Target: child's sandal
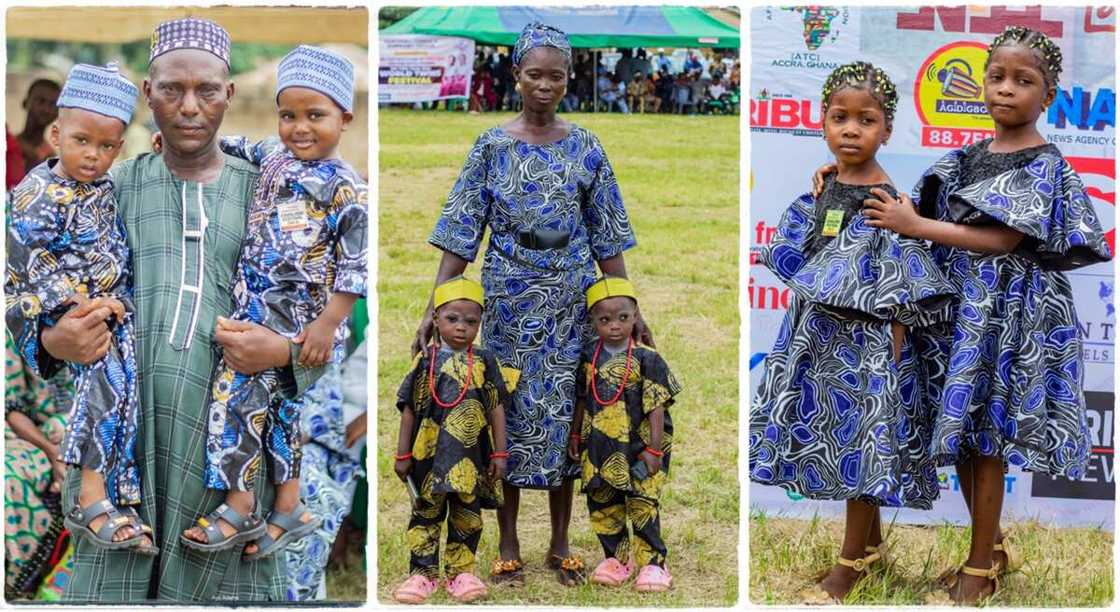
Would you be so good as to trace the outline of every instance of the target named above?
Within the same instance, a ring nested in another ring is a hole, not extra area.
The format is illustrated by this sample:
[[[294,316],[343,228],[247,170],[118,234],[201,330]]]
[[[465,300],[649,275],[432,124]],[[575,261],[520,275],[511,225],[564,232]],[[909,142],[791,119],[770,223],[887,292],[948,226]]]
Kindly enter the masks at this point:
[[[925,601],[926,605],[956,606],[965,605],[954,600],[951,594],[953,588],[957,586],[960,573],[972,576],[985,578],[992,582],[993,589],[991,593],[977,600],[977,603],[995,596],[999,589],[999,576],[1001,572],[1001,565],[993,562],[992,567],[988,569],[982,569],[963,565],[957,570],[948,570],[938,577],[939,588],[926,596]]]
[[[499,558],[493,561],[491,572],[491,582],[495,584],[506,584],[510,586],[524,586],[524,580],[523,562],[519,559],[504,560]]]
[[[84,507],[74,506],[64,517],[64,525],[74,535],[88,540],[98,548],[110,550],[119,549],[131,549],[142,545],[143,537],[135,521],[126,514],[122,512],[107,499],[103,498]],[[117,532],[126,527],[132,528],[134,536],[114,542],[113,537]],[[93,520],[102,515],[107,517],[96,533],[89,527]]]
[[[235,546],[255,540],[265,533],[267,528],[264,521],[253,513],[245,517],[224,502],[213,511],[204,516],[197,519],[196,525],[200,527],[206,535],[207,542],[200,542],[190,538],[184,534],[180,534],[180,540],[187,547],[206,552],[214,552],[231,549]],[[234,530],[230,535],[226,536],[221,530],[218,520],[224,520],[232,526]]]
[[[809,605],[826,605],[841,604],[842,600],[833,596],[820,586],[820,581],[829,572],[827,570],[818,575],[813,585],[801,591],[799,595],[802,604]],[[853,583],[852,588],[861,580],[870,566],[880,560],[882,556],[879,547],[873,547],[867,546],[864,551],[871,553],[865,556],[854,560],[838,557],[836,563],[854,570],[860,574]]]

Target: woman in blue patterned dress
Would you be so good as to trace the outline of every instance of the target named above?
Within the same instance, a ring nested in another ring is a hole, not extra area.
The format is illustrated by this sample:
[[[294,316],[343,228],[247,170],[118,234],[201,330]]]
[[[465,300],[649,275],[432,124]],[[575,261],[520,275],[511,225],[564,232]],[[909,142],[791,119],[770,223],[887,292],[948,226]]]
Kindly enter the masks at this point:
[[[984,97],[996,128],[994,137],[949,153],[924,174],[914,191],[917,209],[907,200],[881,194],[869,203],[870,224],[936,243],[933,253],[963,297],[952,330],[930,337],[929,363],[942,374],[943,390],[931,400],[935,416],[931,453],[939,465],[955,465],[972,519],[972,540],[968,558],[960,568],[942,573],[942,590],[932,595],[930,603],[973,603],[994,593],[997,576],[1019,564],[999,528],[1006,465],[1073,479],[1083,476],[1090,448],[1082,383],[1083,355],[1071,286],[1063,271],[1112,259],[1100,225],[1079,177],[1053,144],[1048,144],[1035,126],[1038,118],[1054,99],[1061,66],[1061,50],[1043,34],[1023,27],[1010,27],[993,41],[985,68]]]
[[[520,553],[516,530],[520,488],[548,489],[552,538],[546,561],[565,585],[583,581],[582,562],[569,552],[567,530],[571,513],[572,479],[578,475],[578,466],[567,458],[566,450],[576,394],[575,377],[582,344],[593,336],[582,294],[596,277],[596,265],[605,274],[626,277],[623,252],[636,244],[611,165],[600,142],[591,132],[556,117],[557,106],[564,95],[571,66],[571,46],[561,31],[537,23],[524,29],[513,51],[514,75],[524,104],[522,112],[509,123],[484,132],[474,144],[428,241],[443,251],[436,285],[462,273],[478,252],[486,228],[491,232],[481,274],[486,296],[482,334],[485,346],[522,374],[506,419],[510,464],[504,491],[505,504],[499,512],[500,556],[492,573],[496,581],[522,581]],[[413,352],[419,352],[433,335],[430,305],[418,330]],[[650,343],[644,324],[637,331]]]
[[[945,322],[951,316],[955,292],[922,242],[868,226],[859,211],[874,189],[894,190],[874,154],[889,137],[898,96],[894,85],[883,71],[861,61],[836,68],[827,78],[822,93],[823,135],[838,164],[819,197],[801,196],[785,213],[763,261],[792,289],[793,298],[765,367],[765,375],[752,404],[749,429],[750,478],[757,483],[779,486],[809,498],[846,501],[845,532],[838,560],[802,597],[808,604],[841,601],[864,574],[867,565],[881,558],[880,506],[929,509],[939,493],[935,468],[928,452],[931,423],[923,399],[925,377],[913,330]]]

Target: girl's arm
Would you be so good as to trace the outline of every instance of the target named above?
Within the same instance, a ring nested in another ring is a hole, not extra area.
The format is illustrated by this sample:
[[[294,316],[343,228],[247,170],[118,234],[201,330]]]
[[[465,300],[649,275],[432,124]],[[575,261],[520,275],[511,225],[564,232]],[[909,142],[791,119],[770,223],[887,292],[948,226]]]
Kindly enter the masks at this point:
[[[577,398],[570,431],[568,445],[568,454],[571,459],[579,459],[579,453],[581,441],[582,423],[584,415],[584,398]]]
[[[660,406],[646,414],[649,420],[651,433],[651,442],[648,448],[658,452],[656,455],[645,449],[639,456],[645,463],[650,475],[656,474],[661,469],[662,463],[662,458],[660,454],[662,447],[662,443],[664,423],[664,407]]]
[[[908,195],[901,193],[899,198],[894,198],[880,188],[870,190],[878,199],[872,198],[864,201],[864,215],[869,218],[868,225],[892,230],[902,235],[926,240],[943,245],[979,253],[1000,254],[1013,252],[1025,235],[1005,225],[973,226],[929,219],[920,215]]]
[[[497,402],[490,412],[490,422],[492,434],[493,453],[502,453],[499,457],[491,456],[488,472],[492,479],[503,479],[507,472],[505,419],[505,411],[502,402]]]
[[[405,406],[401,412],[400,424],[396,449],[396,456],[402,456],[410,454],[412,442],[412,432],[414,431],[415,419],[415,414],[410,406]],[[400,479],[404,481],[411,470],[413,461],[410,457],[406,459],[395,459],[394,470]]]

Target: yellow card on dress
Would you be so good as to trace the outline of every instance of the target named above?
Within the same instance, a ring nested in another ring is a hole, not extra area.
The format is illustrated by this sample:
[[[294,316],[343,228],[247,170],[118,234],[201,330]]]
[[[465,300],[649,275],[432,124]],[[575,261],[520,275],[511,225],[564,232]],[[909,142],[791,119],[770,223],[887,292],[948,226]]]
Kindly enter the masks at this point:
[[[827,211],[823,227],[821,232],[821,236],[834,237],[838,235],[844,218],[844,211],[835,209]]]

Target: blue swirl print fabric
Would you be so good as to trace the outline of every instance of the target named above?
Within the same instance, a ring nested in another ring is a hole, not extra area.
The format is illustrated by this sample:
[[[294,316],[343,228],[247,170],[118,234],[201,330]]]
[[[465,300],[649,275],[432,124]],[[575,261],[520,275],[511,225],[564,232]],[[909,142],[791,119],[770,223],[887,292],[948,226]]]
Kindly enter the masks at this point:
[[[927,171],[915,188],[915,197],[923,213],[943,221],[971,224],[1003,224],[1025,234],[1018,248],[1011,254],[985,255],[937,245],[933,252],[962,296],[955,322],[949,330],[929,330],[928,345],[939,347],[923,357],[944,374],[942,397],[931,405],[935,420],[931,451],[940,466],[957,463],[973,455],[997,456],[1023,469],[1074,478],[1083,475],[1090,450],[1082,386],[1084,365],[1077,317],[1070,282],[1062,271],[1111,259],[1098,219],[1077,175],[1053,145],[1015,153],[990,153],[987,140],[948,154]]]
[[[583,344],[593,337],[583,293],[595,279],[595,262],[617,256],[636,243],[612,167],[600,142],[590,131],[573,125],[567,136],[555,142],[540,145],[521,142],[497,126],[482,134],[473,146],[428,241],[436,247],[474,262],[486,228],[491,231],[481,276],[486,295],[482,329],[483,343],[501,362],[522,371],[507,417],[509,454],[507,482],[523,488],[553,488],[578,474],[578,465],[567,458],[566,448],[576,395],[575,376]],[[529,249],[518,242],[518,232],[537,230],[568,233],[569,243],[563,248]]]
[[[40,375],[39,335],[43,327],[54,325],[67,310],[66,300],[79,291],[91,298],[106,296],[120,300],[127,307],[123,321],[111,321],[111,344],[107,355],[90,365],[69,364],[75,378],[75,396],[61,448],[63,461],[96,471],[105,477],[108,499],[116,505],[138,505],[141,500],[139,472],[135,456],[139,414],[129,250],[113,191],[113,181],[107,176],[87,184],[64,178],[52,172],[57,159],[51,159],[34,168],[8,196],[6,322],[25,362]]]
[[[775,239],[763,254],[763,262],[791,287],[793,297],[772,350],[766,360],[764,378],[753,400],[749,429],[750,479],[763,484],[777,485],[808,498],[838,500],[854,499],[879,506],[930,508],[938,493],[935,464],[928,452],[932,425],[927,408],[930,380],[938,374],[925,368],[936,363],[919,359],[926,342],[909,327],[903,337],[899,360],[895,363],[892,321],[907,320],[909,325],[943,325],[952,313],[955,294],[923,243],[866,225],[858,211],[872,186],[840,186],[831,182],[819,200],[806,195],[796,200],[782,216]],[[821,208],[845,211],[845,220],[834,239],[818,240],[823,230]]]

